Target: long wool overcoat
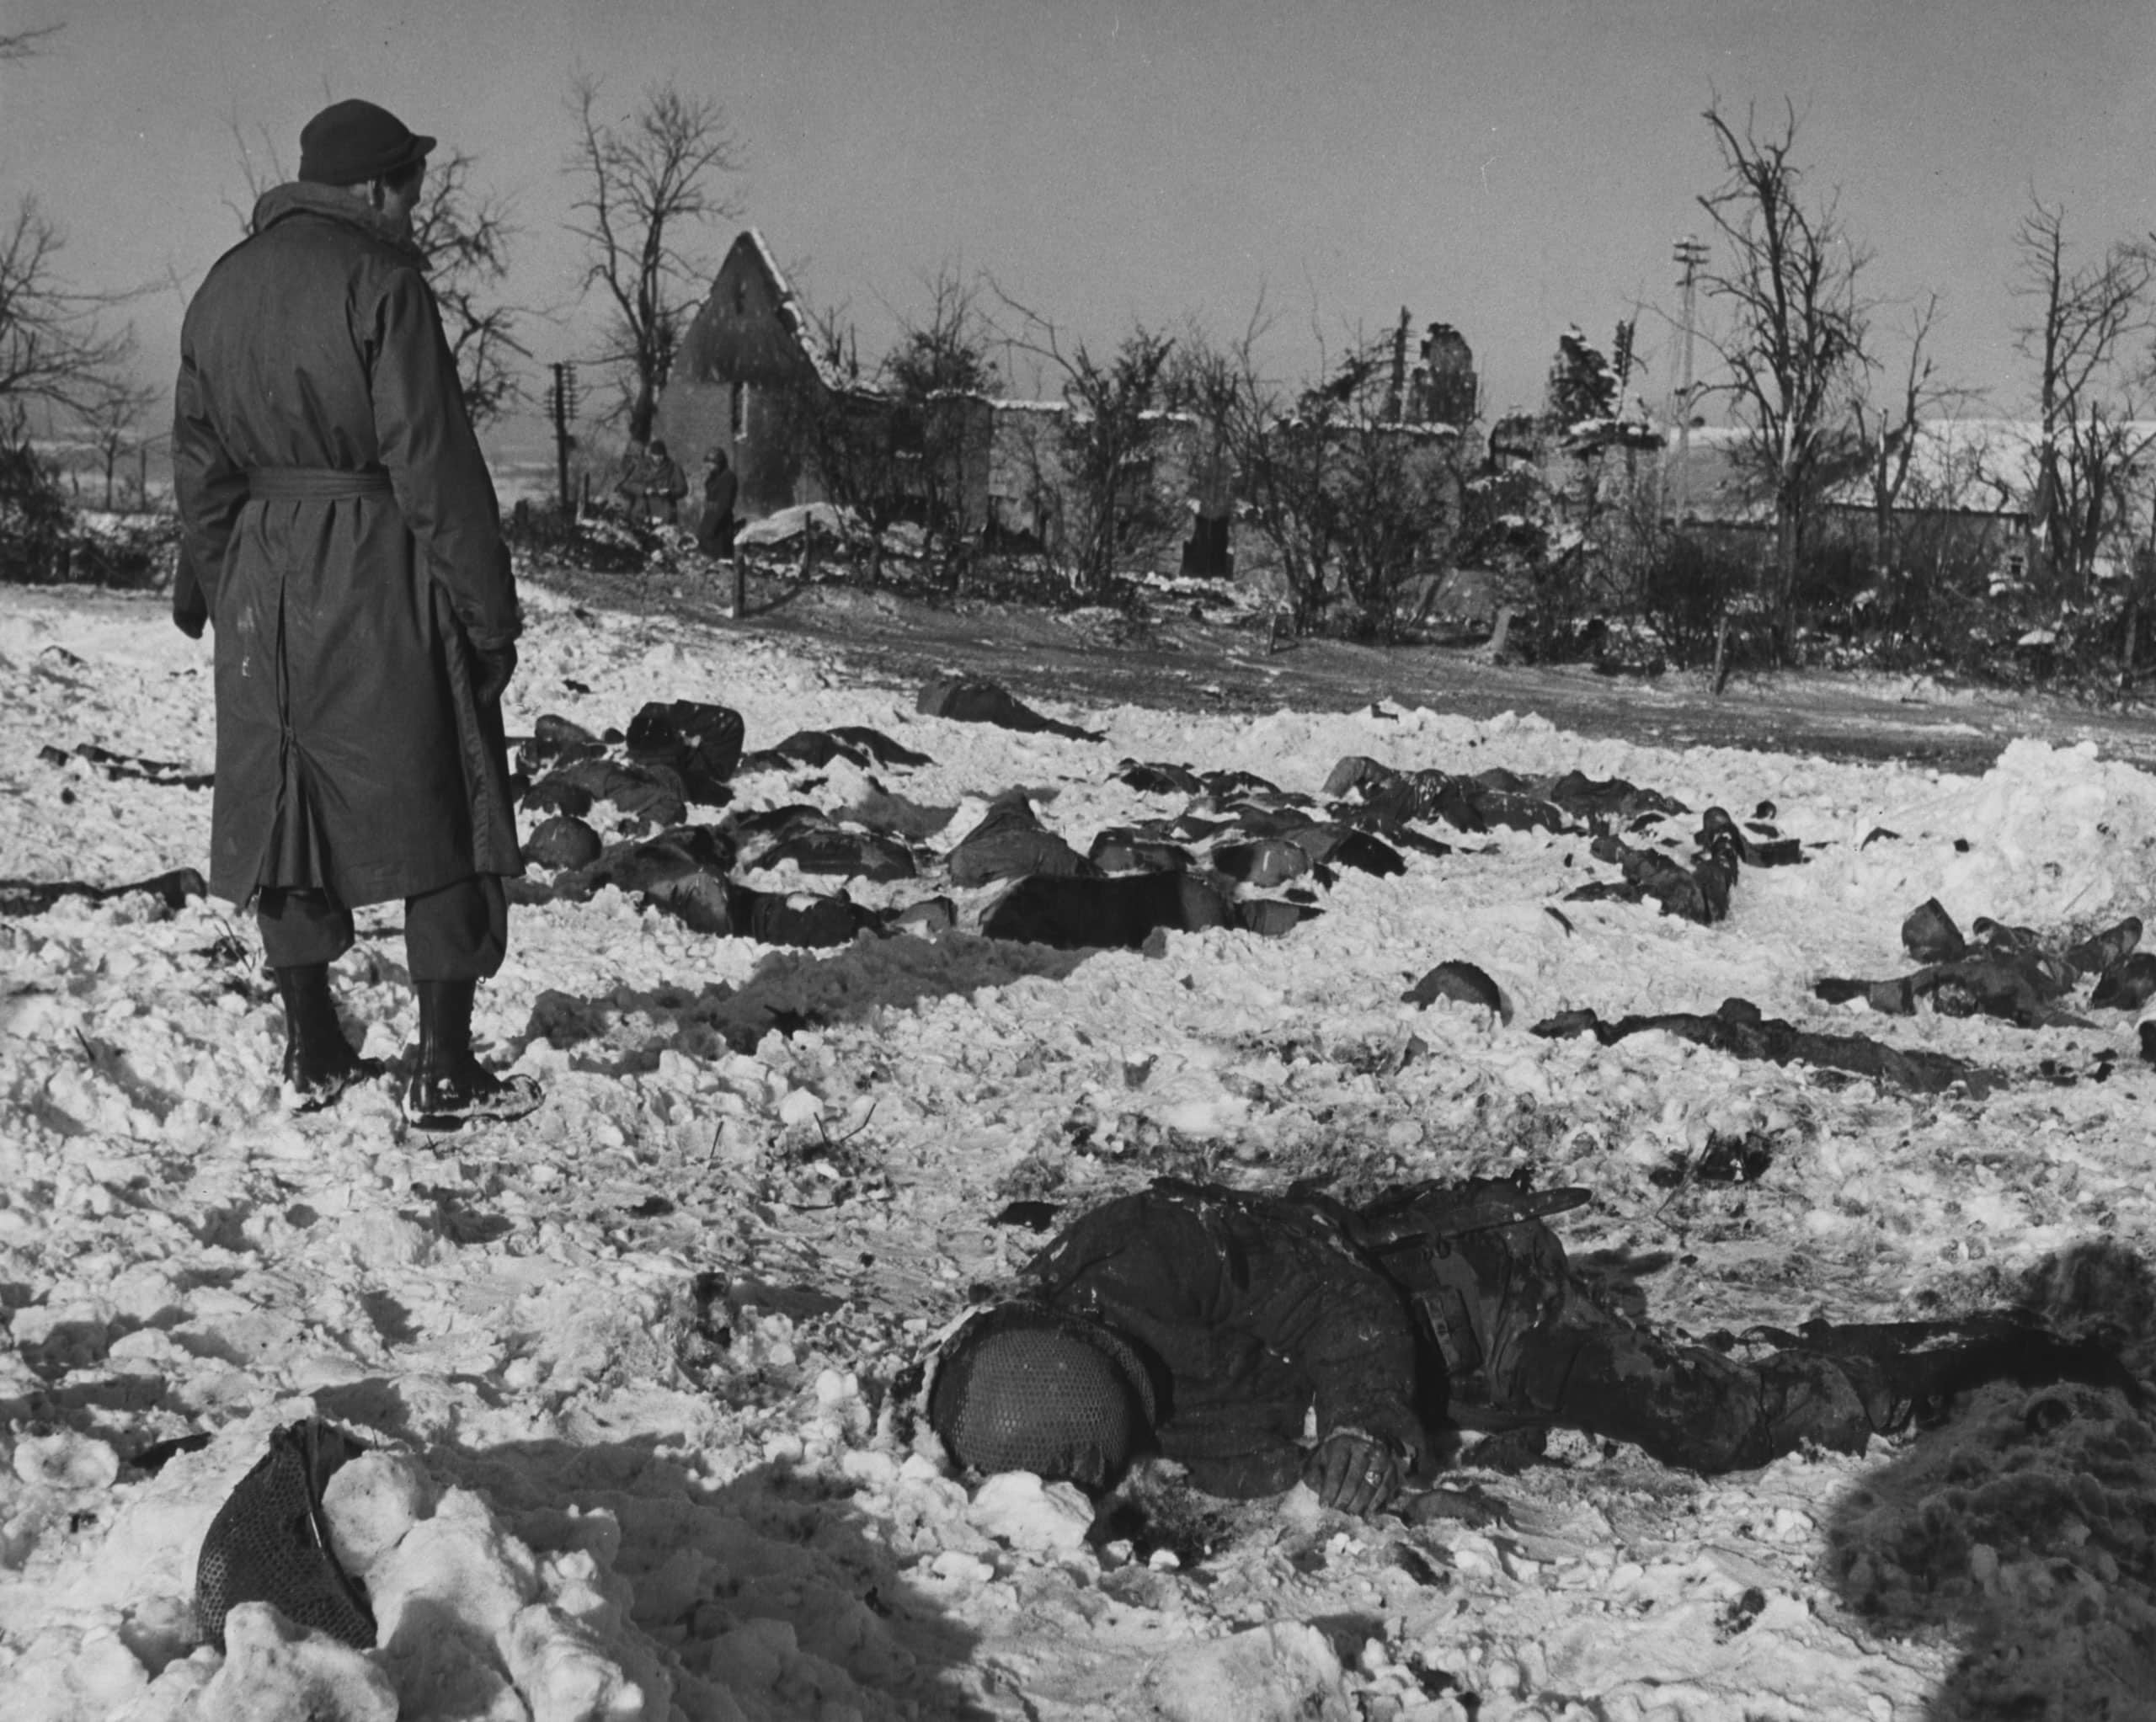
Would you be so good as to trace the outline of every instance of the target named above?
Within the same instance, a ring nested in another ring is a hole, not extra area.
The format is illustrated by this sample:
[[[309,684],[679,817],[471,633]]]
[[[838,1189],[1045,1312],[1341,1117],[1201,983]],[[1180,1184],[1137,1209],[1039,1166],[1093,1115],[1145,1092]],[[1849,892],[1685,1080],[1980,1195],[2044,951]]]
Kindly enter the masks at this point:
[[[419,252],[344,194],[302,182],[273,189],[257,203],[251,236],[216,263],[184,318],[172,446],[183,533],[180,587],[198,584],[216,631],[216,750],[210,884],[216,895],[243,904],[261,887],[324,889],[347,907],[424,893],[479,873],[521,873],[499,706],[476,699],[472,653],[504,646],[520,632],[516,597],[491,480],[470,424]]]

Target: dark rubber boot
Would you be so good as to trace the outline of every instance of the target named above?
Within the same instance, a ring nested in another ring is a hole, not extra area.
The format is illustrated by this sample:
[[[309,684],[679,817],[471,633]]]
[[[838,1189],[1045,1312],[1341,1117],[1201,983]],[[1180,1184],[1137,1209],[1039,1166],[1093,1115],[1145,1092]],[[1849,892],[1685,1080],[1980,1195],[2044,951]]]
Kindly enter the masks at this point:
[[[286,1015],[286,1042],[282,1064],[286,1102],[295,1112],[311,1112],[328,1106],[355,1083],[382,1072],[380,1062],[362,1058],[346,1038],[332,1000],[326,963],[273,969],[273,973]]]
[[[471,1019],[478,982],[472,980],[415,981],[419,1011],[419,1038],[403,1097],[403,1113],[414,1128],[444,1131],[457,1129],[468,1122],[510,1120],[526,1116],[539,1105],[543,1092],[534,1079],[520,1074],[501,1078],[480,1065],[471,1048]]]

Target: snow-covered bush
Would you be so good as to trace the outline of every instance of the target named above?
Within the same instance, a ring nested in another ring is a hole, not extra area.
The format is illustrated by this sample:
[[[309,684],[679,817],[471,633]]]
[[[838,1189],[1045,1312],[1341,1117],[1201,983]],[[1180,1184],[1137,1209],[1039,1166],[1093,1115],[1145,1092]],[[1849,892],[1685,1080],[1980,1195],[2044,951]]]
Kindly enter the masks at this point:
[[[0,433],[0,580],[35,583],[65,578],[66,547],[72,518],[54,474],[26,440]]]
[[[177,552],[178,520],[169,514],[88,514],[75,509],[61,488],[55,472],[25,439],[0,434],[0,580],[28,584],[77,581],[104,586],[131,589],[162,586],[171,576]]]

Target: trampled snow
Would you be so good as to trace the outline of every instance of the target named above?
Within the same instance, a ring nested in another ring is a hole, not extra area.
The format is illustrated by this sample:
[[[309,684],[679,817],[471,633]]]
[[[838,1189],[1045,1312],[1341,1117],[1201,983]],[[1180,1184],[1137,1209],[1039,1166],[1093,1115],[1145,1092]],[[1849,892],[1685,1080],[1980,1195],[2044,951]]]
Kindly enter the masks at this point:
[[[699,935],[618,893],[515,911],[508,966],[480,999],[481,1039],[549,1090],[525,1123],[441,1138],[406,1133],[383,1087],[306,1118],[276,1107],[281,1023],[248,920],[227,904],[67,901],[0,929],[0,1714],[19,1722],[286,1714],[425,1717],[1266,1716],[1705,1718],[2148,1714],[2156,1698],[2156,1431],[2116,1390],[1987,1389],[1938,1429],[1710,1482],[1575,1436],[1517,1476],[1459,1461],[1460,1494],[1366,1524],[1322,1511],[1306,1492],[1231,1509],[1160,1486],[1159,1536],[1088,1544],[1075,1490],[1006,1477],[969,1493],[908,1404],[931,1338],[1041,1240],[994,1218],[1016,1196],[1078,1207],[1167,1171],[1262,1186],[1515,1170],[1597,1192],[1559,1225],[1575,1258],[1655,1319],[1693,1330],[1957,1313],[2004,1300],[2055,1252],[2100,1245],[2053,1303],[2112,1311],[2151,1366],[2147,1255],[2156,1235],[2149,1071],[2121,1013],[2057,1029],[1821,1005],[1813,979],[1905,972],[1897,928],[1919,902],[2063,934],[2156,909],[2156,780],[2081,749],[2017,743],[1981,778],[1733,750],[1673,752],[1577,738],[1527,714],[1478,722],[1421,709],[1241,717],[1054,707],[1107,738],[1092,744],[916,717],[912,689],[863,684],[837,658],[756,634],[587,613],[528,589],[531,626],[508,717],[622,726],[647,698],[716,699],[742,712],[752,749],[804,728],[871,724],[932,760],[875,779],[913,802],[959,808],[940,845],[1011,786],[1081,851],[1094,831],[1180,807],[1112,780],[1122,757],[1248,770],[1313,795],[1346,754],[1402,767],[1619,776],[1800,838],[1806,865],[1742,872],[1726,922],[1707,928],[1566,893],[1610,873],[1573,834],[1440,832],[1456,849],[1388,879],[1345,871],[1290,935],[1172,934],[1161,956],[1010,946],[963,930],[799,952]],[[118,882],[205,861],[209,794],[40,760],[44,744],[212,765],[209,659],[147,600],[0,592],[0,877]],[[332,1523],[372,1595],[382,1646],[355,1653],[257,1610],[235,1616],[229,1660],[198,1647],[188,1598],[203,1530],[275,1426],[313,1413],[377,1443],[333,1488]],[[1988,1099],[1913,1096],[1640,1034],[1609,1047],[1528,1032],[1553,1010],[1709,1011],[1732,994],[1808,1026],[1944,1051],[2007,1074]],[[414,1029],[396,909],[369,910],[335,985],[367,1052],[392,1057]],[[743,778],[739,806],[857,801],[870,774],[846,766]],[[1657,1183],[1719,1133],[1755,1136],[1774,1156],[1755,1184]],[[1415,977],[1449,957],[1486,969],[1515,1010],[1401,1001]],[[927,880],[852,888],[880,905],[935,889]],[[746,877],[764,889],[836,889],[787,869]]]

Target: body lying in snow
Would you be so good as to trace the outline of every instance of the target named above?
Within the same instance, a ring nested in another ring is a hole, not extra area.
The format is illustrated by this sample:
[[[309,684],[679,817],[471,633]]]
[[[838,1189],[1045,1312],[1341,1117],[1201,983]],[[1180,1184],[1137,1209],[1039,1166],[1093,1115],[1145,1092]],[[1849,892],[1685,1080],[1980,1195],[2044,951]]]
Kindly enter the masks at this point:
[[[1198,1489],[1238,1499],[1267,1495],[1307,1480],[1326,1505],[1357,1513],[1380,1510],[1413,1477],[1430,1474],[1444,1427],[1568,1426],[1636,1443],[1662,1462],[1710,1473],[1758,1466],[1807,1442],[1848,1453],[1907,1424],[1919,1406],[1986,1380],[2084,1378],[2138,1391],[2110,1346],[2073,1342],[2006,1315],[1961,1323],[1753,1331],[1745,1356],[1631,1324],[1594,1300],[1540,1214],[1585,1199],[1586,1192],[1534,1193],[1490,1179],[1398,1187],[1355,1209],[1317,1192],[1267,1197],[1165,1180],[1082,1215],[1028,1264],[1016,1296],[969,1321],[944,1347],[929,1389],[931,1421],[958,1460],[979,1472],[1022,1469],[1099,1487],[1148,1450],[1182,1463]]]

